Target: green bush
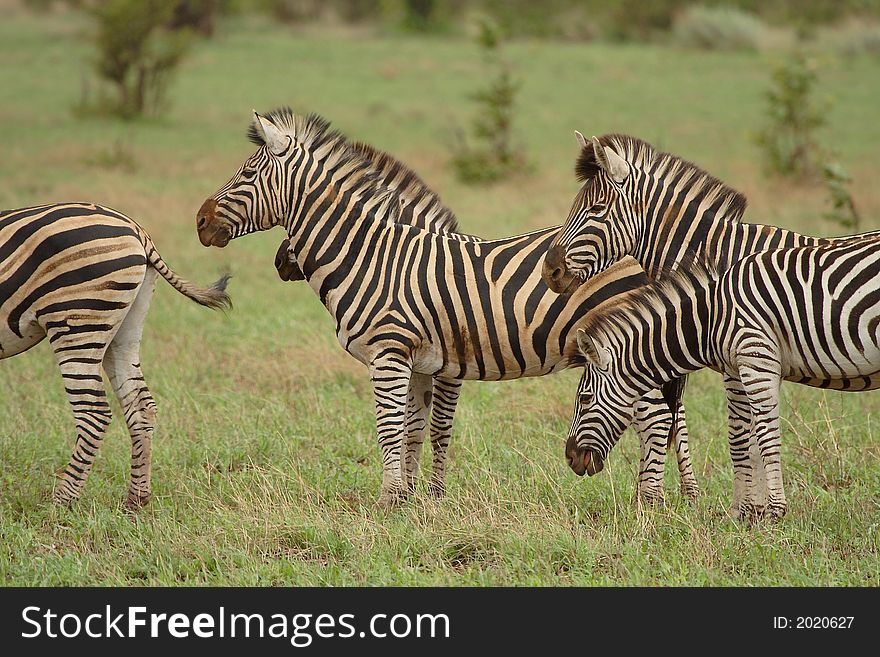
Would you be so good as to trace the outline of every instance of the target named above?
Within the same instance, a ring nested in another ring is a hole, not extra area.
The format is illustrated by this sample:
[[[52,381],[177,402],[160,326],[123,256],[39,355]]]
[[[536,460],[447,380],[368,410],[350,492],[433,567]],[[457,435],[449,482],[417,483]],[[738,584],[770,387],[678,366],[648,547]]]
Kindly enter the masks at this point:
[[[674,41],[682,46],[710,50],[756,50],[760,47],[767,28],[760,19],[753,15],[732,7],[714,7],[694,6],[687,9],[677,16],[673,28]]]
[[[824,217],[840,226],[846,231],[856,233],[861,231],[861,217],[848,186],[852,183],[852,177],[840,162],[832,160],[824,164],[822,168],[822,174],[832,207],[830,212],[825,213]]]
[[[176,0],[105,0],[93,4],[87,9],[98,25],[95,39],[97,54],[94,64],[97,75],[113,89],[114,98],[101,97],[95,106],[89,98],[84,98],[79,110],[84,111],[106,111],[128,119],[149,112],[156,112],[163,108],[168,84],[174,70],[188,50],[191,33],[189,29],[173,30],[169,28],[179,4]]]
[[[825,112],[828,106],[821,106],[814,97],[817,74],[815,67],[802,53],[796,53],[772,72],[773,85],[766,94],[766,125],[756,137],[757,144],[761,147],[768,167],[772,172],[794,178],[805,178],[813,176],[820,170],[821,151],[816,138],[816,131],[826,124]]]
[[[519,88],[519,82],[515,80],[509,64],[500,55],[500,31],[488,21],[482,23],[478,41],[484,52],[487,67],[492,77],[486,87],[471,96],[478,106],[478,112],[473,122],[473,144],[469,144],[464,135],[460,138],[453,159],[453,164],[460,180],[467,183],[486,183],[500,179],[525,166],[525,157],[513,144],[513,124],[516,94]]]

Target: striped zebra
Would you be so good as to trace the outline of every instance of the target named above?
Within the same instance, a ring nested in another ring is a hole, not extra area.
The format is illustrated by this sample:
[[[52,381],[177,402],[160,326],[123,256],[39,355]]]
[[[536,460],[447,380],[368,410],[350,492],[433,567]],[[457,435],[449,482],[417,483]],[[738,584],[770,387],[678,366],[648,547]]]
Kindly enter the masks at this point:
[[[143,327],[157,275],[161,275],[179,292],[202,305],[215,309],[232,307],[225,290],[228,275],[207,289],[198,288],[177,276],[163,261],[149,236],[135,221],[114,210],[88,203],[65,203],[0,211],[0,359],[22,353],[48,337],[59,365],[78,434],[73,454],[54,491],[54,502],[66,505],[79,498],[112,417],[101,373],[102,366],[122,407],[132,443],[131,476],[125,507],[135,511],[148,501],[151,493],[151,446],[157,409],[141,370],[139,350]]]
[[[721,372],[727,393],[730,450],[734,468],[734,511],[747,517],[763,511],[764,504],[755,488],[748,452],[750,443],[757,446],[764,468],[768,496],[766,511],[773,519],[783,516],[786,509],[780,462],[779,390],[782,379],[816,387],[855,392],[880,388],[880,237],[864,237],[834,244],[767,251],[743,258],[718,276],[695,261],[641,289],[618,296],[589,314],[584,327],[577,332],[578,345],[587,362],[577,399],[578,411],[566,444],[567,461],[577,474],[596,474],[631,417],[633,401],[659,385],[705,367]]]
[[[231,239],[280,224],[286,228],[299,271],[334,318],[339,343],[370,370],[376,404],[377,432],[383,458],[383,478],[379,502],[389,506],[408,491],[401,467],[408,400],[415,399],[427,414],[431,380],[500,380],[548,374],[573,365],[576,354],[574,330],[588,309],[613,295],[644,282],[644,273],[629,260],[569,296],[556,296],[542,283],[538,264],[558,227],[500,240],[482,242],[431,231],[412,223],[420,213],[414,211],[406,223],[406,201],[398,191],[382,185],[374,166],[319,116],[296,116],[287,108],[262,116],[256,114],[248,136],[259,148],[220,190],[204,202],[196,217],[198,234],[203,245],[225,247]],[[658,391],[639,405],[636,425],[650,452],[645,459],[662,463],[671,416]],[[685,489],[696,490],[684,437],[679,455]],[[447,444],[431,435],[436,463],[443,463]],[[444,471],[433,470],[430,484],[435,493],[444,491]]]
[[[577,177],[584,183],[573,203],[565,224],[554,240],[543,262],[543,279],[552,290],[562,292],[627,256],[635,258],[652,279],[676,268],[678,264],[695,258],[721,273],[733,263],[750,254],[773,249],[827,244],[834,240],[808,236],[778,227],[741,222],[747,203],[744,196],[697,166],[672,154],[657,151],[650,144],[631,136],[612,134],[587,140],[577,131],[581,152],[575,167]],[[753,447],[752,458],[758,477],[762,477],[762,461]]]

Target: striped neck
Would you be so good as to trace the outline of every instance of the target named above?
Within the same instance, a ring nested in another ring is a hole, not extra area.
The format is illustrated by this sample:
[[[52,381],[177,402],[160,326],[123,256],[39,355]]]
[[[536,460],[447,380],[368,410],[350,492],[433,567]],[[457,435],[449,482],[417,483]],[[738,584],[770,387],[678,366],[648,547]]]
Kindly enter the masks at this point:
[[[596,336],[599,343],[610,350],[617,365],[621,382],[643,394],[669,381],[714,364],[718,351],[716,291],[717,282],[711,273],[699,266],[691,266],[668,275],[650,284],[622,294],[588,314],[585,329],[588,334]]]

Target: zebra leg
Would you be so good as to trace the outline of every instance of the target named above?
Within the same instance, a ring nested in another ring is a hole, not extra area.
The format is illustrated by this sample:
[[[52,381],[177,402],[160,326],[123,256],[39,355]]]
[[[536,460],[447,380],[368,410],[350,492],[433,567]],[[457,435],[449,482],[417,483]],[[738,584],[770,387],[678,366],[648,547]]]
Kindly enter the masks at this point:
[[[434,400],[431,418],[432,468],[432,475],[429,484],[429,492],[436,497],[442,497],[445,493],[445,473],[447,458],[447,452],[451,436],[454,416],[462,385],[462,381],[442,378],[435,378],[434,383]]]
[[[428,375],[413,373],[410,383],[407,406],[406,439],[404,454],[404,461],[400,464],[404,474],[404,482],[408,493],[414,492],[419,470],[420,457],[424,441],[425,432],[428,425],[432,399],[433,378]]]
[[[743,383],[751,408],[753,421],[752,444],[759,451],[763,469],[764,481],[759,480],[758,485],[764,484],[764,490],[759,490],[757,497],[766,492],[766,506],[761,506],[758,510],[759,514],[766,511],[772,519],[779,519],[785,514],[787,505],[783,485],[781,471],[781,436],[779,422],[779,393],[781,378],[778,374],[768,371],[768,359],[764,358],[758,367],[742,367],[740,370]]]
[[[101,445],[112,416],[106,395],[100,369],[104,348],[79,349],[66,343],[65,333],[56,333],[54,337],[58,338],[53,344],[69,402],[72,407],[77,434],[75,446],[70,460],[63,472],[53,495],[53,500],[56,504],[68,506],[79,498]],[[104,335],[95,336],[96,341],[106,339]],[[77,333],[79,339],[87,338],[83,333]],[[53,336],[50,332],[50,341]]]
[[[679,402],[677,413],[675,434],[672,441],[674,445],[677,459],[680,482],[680,490],[682,495],[691,500],[696,500],[699,494],[699,487],[695,477],[689,449],[688,432],[684,405]],[[666,445],[668,449],[672,445]]]
[[[151,496],[151,447],[156,418],[156,405],[147,385],[140,367],[140,345],[144,322],[149,308],[157,273],[152,267],[147,273],[134,303],[107,350],[103,363],[113,389],[121,405],[132,441],[131,454],[131,481],[125,504],[127,510],[136,511],[146,504]]]
[[[755,494],[753,482],[753,473],[749,453],[751,438],[752,418],[751,407],[745,390],[742,383],[738,378],[725,374],[724,379],[728,405],[728,439],[734,474],[734,489],[730,512],[734,517],[749,517],[755,515]]]
[[[392,507],[406,495],[401,466],[403,458],[402,450],[406,432],[406,416],[408,395],[412,373],[411,366],[403,354],[393,350],[386,350],[381,356],[373,360],[370,366],[370,372],[376,405],[377,436],[383,459],[383,479],[378,504],[386,508]]]
[[[634,411],[633,426],[640,439],[640,462],[638,482],[638,498],[643,502],[652,504],[663,502],[665,497],[663,485],[665,468],[666,449],[671,419],[671,414],[659,390],[654,390],[637,402]]]

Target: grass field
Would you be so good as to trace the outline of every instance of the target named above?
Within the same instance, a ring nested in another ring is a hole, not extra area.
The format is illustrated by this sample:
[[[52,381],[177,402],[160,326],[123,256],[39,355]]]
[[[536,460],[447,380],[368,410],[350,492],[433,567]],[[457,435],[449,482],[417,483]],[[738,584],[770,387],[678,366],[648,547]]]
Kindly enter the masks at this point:
[[[143,364],[161,413],[154,446],[154,501],[135,519],[121,511],[128,476],[129,442],[119,410],[82,499],[71,511],[50,505],[54,473],[68,460],[74,433],[61,381],[47,344],[0,364],[0,577],[6,585],[92,584],[343,585],[879,585],[880,581],[880,447],[874,433],[880,414],[878,393],[847,396],[792,386],[785,388],[783,462],[790,512],[781,524],[748,526],[724,518],[732,488],[722,387],[714,372],[693,376],[686,398],[696,472],[704,493],[693,507],[677,496],[675,472],[669,471],[666,507],[640,509],[633,500],[639,453],[634,435],[626,435],[599,476],[581,480],[567,468],[562,451],[577,372],[512,383],[466,383],[458,413],[446,499],[437,502],[421,492],[390,514],[375,508],[382,467],[374,435],[373,403],[366,371],[336,345],[331,320],[306,285],[279,282],[271,265],[281,230],[236,241],[223,251],[203,249],[195,236],[194,213],[253,149],[243,136],[252,107],[264,111],[283,104],[323,114],[346,133],[399,155],[441,193],[467,231],[493,238],[563,222],[574,192],[575,127],[588,135],[628,131],[698,163],[750,196],[748,219],[821,233],[840,232],[823,222],[825,191],[766,178],[750,136],[761,125],[762,97],[775,54],[702,54],[659,47],[516,43],[508,51],[523,82],[517,128],[533,170],[491,188],[469,188],[455,182],[448,161],[451,130],[470,116],[467,94],[480,85],[480,55],[470,42],[297,32],[252,19],[224,25],[214,40],[200,44],[176,78],[167,115],[132,123],[72,117],[90,55],[81,22],[67,15],[36,17],[10,7],[0,26],[0,208],[66,200],[93,200],[129,213],[149,230],[166,260],[183,276],[204,284],[230,269],[235,310],[225,317],[196,307],[159,282],[143,340]],[[835,99],[823,137],[855,175],[853,191],[870,229],[880,227],[880,121],[880,59],[822,59],[820,95]],[[118,166],[117,148],[133,160],[132,167]]]

